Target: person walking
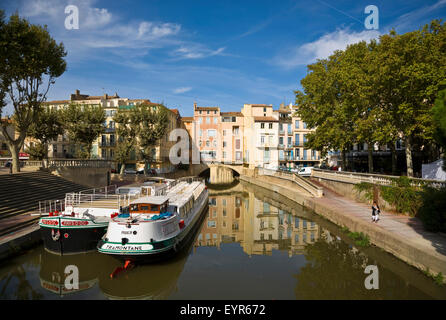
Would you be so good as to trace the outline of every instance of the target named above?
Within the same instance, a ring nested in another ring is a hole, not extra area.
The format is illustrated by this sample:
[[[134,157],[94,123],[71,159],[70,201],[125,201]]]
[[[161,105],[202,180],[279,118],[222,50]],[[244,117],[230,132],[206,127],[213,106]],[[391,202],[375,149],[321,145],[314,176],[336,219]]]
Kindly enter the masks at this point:
[[[376,201],[374,201],[372,207],[372,222],[377,222],[379,219],[380,209]]]

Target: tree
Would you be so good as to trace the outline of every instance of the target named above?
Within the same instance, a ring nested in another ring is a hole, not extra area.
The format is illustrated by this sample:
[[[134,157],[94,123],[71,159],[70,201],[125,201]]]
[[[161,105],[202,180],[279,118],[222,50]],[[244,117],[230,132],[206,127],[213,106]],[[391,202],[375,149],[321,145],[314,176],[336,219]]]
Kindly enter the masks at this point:
[[[82,158],[90,159],[93,143],[105,129],[104,123],[106,119],[105,110],[99,105],[80,105],[71,103],[67,108],[62,111],[62,115],[65,129],[66,129],[70,140],[82,144],[78,155]]]
[[[133,109],[132,110],[138,120],[137,137],[139,151],[144,161],[144,174],[147,174],[148,162],[153,159],[153,148],[162,137],[167,133],[168,119],[167,108],[162,105],[151,106],[151,105],[140,104]]]
[[[319,150],[324,154],[331,150],[341,150],[343,166],[346,167],[346,152],[354,139],[353,132],[354,121],[352,105],[346,103],[345,85],[343,84],[341,75],[343,71],[340,66],[340,61],[343,55],[342,51],[337,51],[327,59],[322,59],[308,66],[309,72],[301,82],[304,91],[295,91],[298,108],[297,113],[310,128],[314,128],[316,130],[306,136],[308,140],[305,147]]]
[[[42,159],[48,159],[48,143],[52,140],[56,139],[58,136],[64,132],[63,121],[61,112],[56,109],[51,108],[47,107],[48,108],[42,108],[38,113],[34,122],[30,126],[28,131],[28,135],[40,141],[41,145],[37,147],[36,151],[44,154]]]
[[[425,25],[422,29],[398,35],[393,31],[386,35],[381,36],[378,51],[378,60],[379,64],[375,69],[378,75],[375,84],[380,94],[380,99],[382,103],[383,112],[391,116],[391,127],[396,128],[401,138],[405,141],[407,170],[407,176],[413,176],[413,166],[412,155],[414,138],[419,137],[425,140],[433,139],[433,124],[430,110],[433,104],[441,81],[446,78],[446,58],[444,54],[446,47],[446,25],[435,19],[430,25]]]
[[[66,55],[63,44],[57,44],[45,27],[30,24],[26,19],[22,19],[16,14],[12,15],[7,23],[4,23],[3,12],[0,16],[0,90],[1,107],[6,106],[5,99],[7,95],[14,109],[13,119],[17,133],[17,138],[9,135],[6,129],[6,123],[2,122],[0,127],[12,155],[13,165],[13,172],[19,172],[19,159],[18,154],[23,145],[29,126],[35,121],[36,116],[45,100],[50,87],[54,83],[56,78],[63,74],[66,68],[66,63],[64,59]]]
[[[118,136],[118,140],[117,145],[115,151],[115,160],[121,163],[121,167],[120,174],[124,174],[126,162],[129,158],[132,150],[136,146],[137,142],[137,134],[139,126],[139,117],[137,113],[133,112],[124,109],[120,109],[115,115],[113,119],[116,124],[116,131]]]
[[[442,89],[439,93],[434,106],[432,109],[432,114],[434,122],[435,127],[434,132],[434,138],[437,143],[441,146],[443,154],[443,170],[446,170],[446,153],[445,155],[446,149],[446,89]],[[445,83],[442,85],[446,85],[446,81]]]

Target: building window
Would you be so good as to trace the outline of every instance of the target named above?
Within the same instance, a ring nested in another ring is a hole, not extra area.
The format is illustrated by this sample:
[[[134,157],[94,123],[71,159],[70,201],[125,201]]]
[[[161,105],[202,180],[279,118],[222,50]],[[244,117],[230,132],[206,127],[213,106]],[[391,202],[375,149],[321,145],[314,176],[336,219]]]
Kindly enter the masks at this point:
[[[299,129],[299,120],[295,120],[295,129]]]
[[[218,118],[216,117],[214,117],[214,124],[217,124],[218,122]]]
[[[263,145],[265,141],[265,136],[261,136],[261,145]]]
[[[240,139],[236,139],[235,143],[236,141],[236,149],[240,149]]]
[[[227,142],[225,141],[223,141],[223,148],[226,148],[227,146]]]
[[[269,123],[269,129],[272,129],[273,128],[273,124],[271,123]]]
[[[279,137],[279,145],[283,145],[283,137]]]
[[[306,129],[307,127],[307,126],[305,122],[303,122],[303,128]]]
[[[226,130],[223,130],[223,136],[226,136]]]
[[[239,134],[239,127],[234,127],[233,130],[233,134],[234,136],[238,136]]]
[[[226,159],[226,155],[227,156],[225,151],[224,153],[223,151],[223,159]]]
[[[261,129],[264,129],[265,127],[265,123],[262,122],[261,125]]]
[[[236,159],[237,161],[241,160],[241,152],[240,151],[236,151]]]
[[[263,110],[264,114],[266,111],[266,107],[264,107]]]
[[[216,130],[214,129],[210,129],[206,131],[208,132],[207,133],[208,137],[215,137],[216,135]]]
[[[210,117],[206,117],[206,123],[209,124],[210,124]]]
[[[199,120],[199,124],[202,124],[203,119],[204,118],[200,117],[197,119]],[[201,112],[201,111],[200,110],[200,112]]]

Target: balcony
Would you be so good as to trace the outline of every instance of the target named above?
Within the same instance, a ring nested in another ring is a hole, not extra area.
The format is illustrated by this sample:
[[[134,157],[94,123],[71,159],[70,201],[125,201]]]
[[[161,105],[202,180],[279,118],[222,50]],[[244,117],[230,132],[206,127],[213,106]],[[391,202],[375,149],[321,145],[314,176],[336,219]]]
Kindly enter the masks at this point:
[[[114,141],[108,141],[106,142],[102,141],[100,145],[100,147],[104,148],[105,147],[114,147],[116,146],[116,142]]]
[[[279,134],[282,135],[286,134],[285,133],[285,130],[279,130]]]
[[[303,147],[304,145],[304,143],[299,141],[295,142],[293,144],[294,147]]]

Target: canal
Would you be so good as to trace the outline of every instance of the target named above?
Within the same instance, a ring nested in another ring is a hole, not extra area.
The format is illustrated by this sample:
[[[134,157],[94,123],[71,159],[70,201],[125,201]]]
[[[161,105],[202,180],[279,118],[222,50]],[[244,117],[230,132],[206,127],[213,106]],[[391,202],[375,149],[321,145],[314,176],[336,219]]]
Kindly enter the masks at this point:
[[[110,273],[122,264],[110,256],[93,253],[68,256],[59,256],[48,253],[40,246],[32,249],[20,256],[0,263],[0,299],[236,299],[446,299],[445,288],[438,286],[421,272],[375,247],[359,247],[339,228],[286,198],[262,188],[236,182],[229,187],[210,187],[209,208],[194,239],[187,250],[168,260],[148,265],[139,265],[111,280]],[[79,288],[70,290],[65,287],[65,267],[75,265],[79,271]],[[379,273],[379,289],[366,289],[364,282],[368,275],[364,271],[367,265],[376,265]]]

